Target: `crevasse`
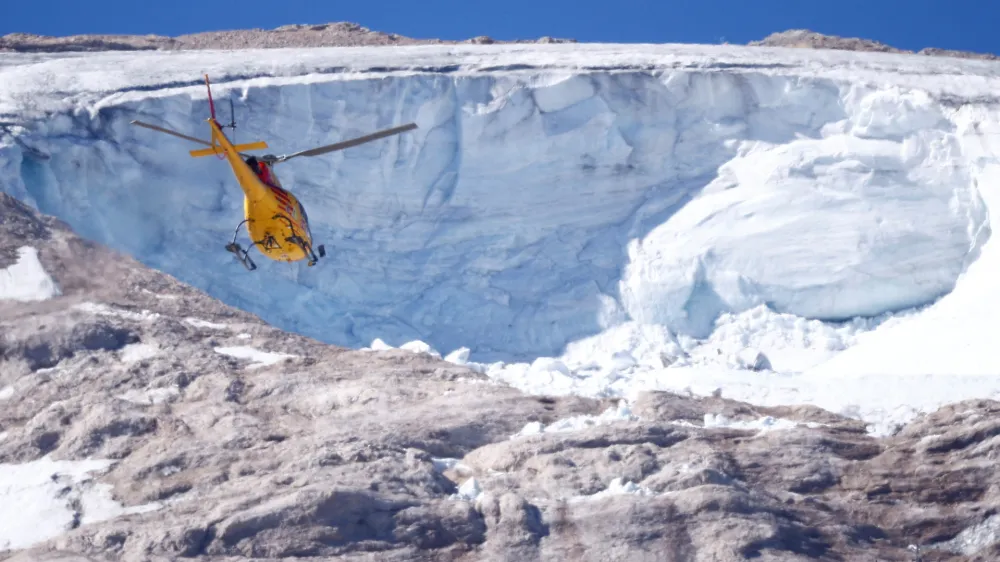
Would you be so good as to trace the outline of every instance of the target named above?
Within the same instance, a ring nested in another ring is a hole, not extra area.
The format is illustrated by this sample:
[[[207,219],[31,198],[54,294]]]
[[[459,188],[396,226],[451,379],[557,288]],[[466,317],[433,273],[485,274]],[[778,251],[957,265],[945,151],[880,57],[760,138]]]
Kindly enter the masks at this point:
[[[697,337],[708,336],[718,315],[760,306],[809,318],[839,320],[927,304],[950,291],[988,234],[988,218],[947,105],[918,89],[858,85],[820,77],[683,69],[660,71],[496,72],[470,76],[439,73],[322,79],[302,84],[235,79],[216,86],[224,121],[232,98],[241,142],[265,139],[276,153],[291,152],[411,120],[420,125],[417,131],[343,152],[279,165],[278,174],[307,206],[315,237],[330,253],[316,268],[257,260],[261,269],[249,274],[222,249],[242,215],[242,197],[224,162],[187,157],[187,143],[128,125],[135,118],[205,137],[206,99],[190,89],[161,88],[89,111],[79,108],[31,123],[0,147],[0,188],[68,222],[78,233],[121,250],[276,325],[336,344],[361,347],[378,337],[395,346],[418,338],[445,352],[466,345],[478,361],[558,355],[567,344],[629,319]]]

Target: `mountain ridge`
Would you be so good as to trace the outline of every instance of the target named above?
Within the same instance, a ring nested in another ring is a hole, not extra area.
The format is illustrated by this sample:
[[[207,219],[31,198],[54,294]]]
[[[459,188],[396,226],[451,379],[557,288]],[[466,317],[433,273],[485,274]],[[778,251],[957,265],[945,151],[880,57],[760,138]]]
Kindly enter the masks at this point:
[[[24,33],[13,33],[0,37],[0,52],[57,52],[126,50],[167,50],[278,48],[297,48],[343,46],[373,46],[436,45],[449,44],[560,43],[575,42],[575,40],[545,37],[529,40],[499,41],[487,36],[479,36],[461,41],[411,38],[397,34],[374,31],[353,22],[333,22],[313,25],[298,24],[281,26],[270,30],[254,29],[209,31],[171,37],[152,34],[140,35],[89,34],[56,37]]]
[[[260,28],[208,31],[175,36],[128,34],[85,34],[65,36],[52,36],[15,32],[0,37],[0,52],[90,52],[124,50],[167,50],[334,47],[339,46],[385,46],[471,44],[531,44],[578,43],[577,39],[545,36],[533,39],[499,40],[483,35],[461,40],[446,40],[434,38],[414,38],[394,33],[372,30],[357,23],[343,21],[315,24],[290,24],[271,29]],[[749,42],[748,46],[804,48],[859,51],[989,60],[1000,60],[999,55],[933,47],[925,47],[918,51],[901,49],[870,39],[823,34],[806,29],[793,29],[772,33],[763,39]]]

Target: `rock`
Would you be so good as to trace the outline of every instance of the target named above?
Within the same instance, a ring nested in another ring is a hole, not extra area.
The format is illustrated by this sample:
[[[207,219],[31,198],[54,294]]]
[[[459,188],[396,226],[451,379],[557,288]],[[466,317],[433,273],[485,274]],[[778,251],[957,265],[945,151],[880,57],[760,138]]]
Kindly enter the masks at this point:
[[[873,40],[857,38],[847,38],[819,33],[803,29],[795,29],[782,32],[774,33],[759,41],[751,41],[748,46],[781,47],[843,50],[853,51],[880,52],[898,54],[915,54],[911,51],[895,48]],[[950,50],[935,48],[924,48],[916,54],[928,56],[937,56],[993,60],[1000,60],[999,56],[992,54]]]
[[[569,38],[555,38],[548,36],[543,36],[536,40],[537,43],[542,44],[554,44],[571,43],[575,43],[579,42],[575,39]]]
[[[921,55],[944,57],[949,57],[970,59],[993,60],[991,61],[1000,60],[1000,56],[990,53],[979,53],[946,49],[934,48],[924,48],[917,52]]]
[[[141,341],[136,333],[113,319],[88,317],[88,315],[68,311],[61,314],[54,314],[47,317],[44,325],[39,325],[36,319],[24,319],[16,328],[9,331],[0,349],[0,356],[4,361],[23,363],[32,371],[54,367],[64,360],[71,358],[79,352],[90,351],[117,351],[129,344]]]
[[[274,29],[249,29],[205,32],[171,37],[152,35],[80,35],[60,37],[43,36],[26,33],[11,33],[0,37],[0,51],[30,53],[34,52],[168,50],[279,48],[302,48],[344,46],[383,46],[469,43],[474,44],[517,43],[575,43],[576,40],[545,37],[535,40],[498,41],[486,36],[479,36],[463,41],[446,41],[438,39],[420,39],[372,30],[353,22],[334,22],[322,24],[293,24],[280,26]]]
[[[876,41],[857,38],[846,38],[818,33],[803,29],[795,29],[772,34],[760,41],[753,41],[747,44],[753,46],[788,47],[845,50],[875,52],[904,53],[911,52],[894,48]]]
[[[468,43],[485,45],[493,44],[497,42],[489,36],[478,36],[467,40]]]

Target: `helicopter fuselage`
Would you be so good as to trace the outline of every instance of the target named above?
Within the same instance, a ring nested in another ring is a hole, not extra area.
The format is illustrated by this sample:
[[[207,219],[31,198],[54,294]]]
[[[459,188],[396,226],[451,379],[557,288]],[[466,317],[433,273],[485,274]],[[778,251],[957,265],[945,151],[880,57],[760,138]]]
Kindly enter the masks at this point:
[[[213,138],[221,149],[245,195],[244,211],[247,228],[252,241],[261,253],[276,261],[295,262],[309,257],[312,246],[312,238],[306,213],[302,205],[292,193],[281,187],[274,173],[269,169],[270,183],[264,182],[245,161],[214,120],[209,120]]]

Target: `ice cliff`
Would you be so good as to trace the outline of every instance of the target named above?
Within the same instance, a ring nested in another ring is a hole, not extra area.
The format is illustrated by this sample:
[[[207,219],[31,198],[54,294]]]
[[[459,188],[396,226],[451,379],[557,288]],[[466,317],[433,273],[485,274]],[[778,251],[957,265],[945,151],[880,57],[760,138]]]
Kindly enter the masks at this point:
[[[712,47],[543,45],[537,46],[372,48],[228,53],[155,53],[0,56],[0,120],[7,123],[0,145],[0,189],[64,220],[84,236],[113,246],[276,325],[336,344],[360,346],[379,338],[396,345],[418,338],[445,352],[466,345],[478,361],[560,354],[567,344],[626,321],[661,325],[676,333],[705,338],[719,315],[765,305],[781,313],[833,321],[926,305],[950,292],[989,236],[988,210],[979,189],[982,170],[995,161],[993,100],[998,66],[987,62],[871,54]],[[137,118],[204,138],[207,101],[198,81],[203,71],[212,74],[224,121],[233,99],[239,142],[266,139],[276,153],[291,152],[412,120],[419,130],[343,152],[279,165],[278,175],[306,204],[316,238],[330,254],[314,269],[256,260],[261,269],[249,274],[222,249],[242,217],[242,196],[224,162],[188,158],[186,142],[127,125]]]

